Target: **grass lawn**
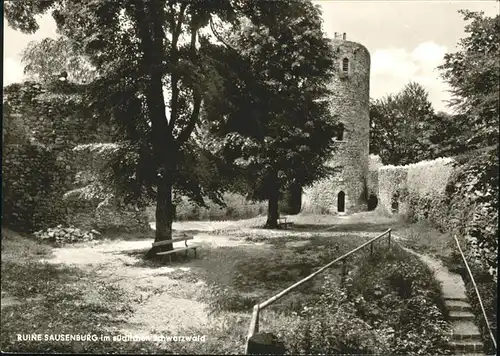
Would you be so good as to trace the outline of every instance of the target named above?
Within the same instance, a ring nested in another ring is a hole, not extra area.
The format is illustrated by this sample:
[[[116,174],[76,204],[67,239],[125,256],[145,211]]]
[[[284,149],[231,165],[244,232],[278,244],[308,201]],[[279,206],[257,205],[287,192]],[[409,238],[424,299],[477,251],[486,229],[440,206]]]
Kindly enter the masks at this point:
[[[368,354],[433,355],[450,353],[447,343],[448,326],[444,318],[441,290],[432,273],[419,259],[400,249],[393,247],[390,251],[385,248],[376,250],[372,256],[366,255],[358,261],[357,267],[346,281],[345,288],[341,288],[327,273],[322,296],[314,301],[308,301],[302,305],[302,309],[290,317],[272,315],[273,319],[264,321],[275,324],[269,329],[278,334],[291,354]]]
[[[262,302],[305,277],[324,265],[366,241],[367,238],[352,234],[343,234],[338,236],[313,236],[306,239],[295,236],[288,236],[268,238],[256,236],[251,237],[267,245],[264,246],[219,248],[207,251],[207,266],[204,272],[204,278],[212,289],[206,299],[212,313],[227,311],[251,311],[253,305]],[[293,312],[300,309],[307,300],[317,298],[322,292],[323,278],[319,276],[313,280],[273,305],[270,310]],[[339,267],[332,267],[333,274],[340,278],[340,272]],[[350,265],[354,264],[356,260],[351,260]]]
[[[203,224],[187,222],[184,230],[196,230],[204,236],[197,260],[192,258],[169,265],[143,259],[141,251],[113,250],[125,245],[142,245],[142,241],[132,241],[126,236],[103,236],[106,240],[93,245],[64,249],[62,256],[71,262],[78,256],[79,266],[71,266],[62,262],[49,264],[42,261],[62,251],[4,229],[2,243],[2,300],[9,297],[13,304],[2,309],[2,324],[0,340],[2,351],[38,353],[42,352],[202,354],[242,354],[253,305],[269,298],[322,266],[361,244],[391,226],[392,222],[357,219],[340,221],[339,226],[331,228],[326,220],[318,223],[308,217],[298,216],[295,226],[292,230],[265,230],[249,225],[228,228],[221,223],[220,231],[204,230]],[[325,295],[329,298],[328,305],[335,305],[338,297],[345,294],[338,286],[340,275],[340,265],[288,295],[261,313],[261,330],[286,335],[282,329],[287,328],[289,345],[295,334],[306,330],[296,323],[300,314],[325,304]],[[176,322],[170,312],[191,323],[181,324],[178,335],[206,335],[206,342],[186,343],[145,341],[141,342],[95,341],[19,341],[16,334],[69,334],[113,336],[120,333],[124,326],[135,332],[154,333],[154,327]],[[360,349],[357,337],[371,339],[365,348],[378,342],[366,321],[359,317],[353,318],[351,307],[344,310],[326,307],[315,314],[328,316],[336,329],[353,331],[355,338],[346,340]],[[348,266],[352,278],[367,259],[367,251],[350,260]],[[191,322],[190,305],[204,307],[194,314],[211,320],[210,324]],[[102,264],[85,264],[85,259],[95,258]],[[146,322],[137,326],[134,320]],[[146,323],[156,318],[155,323]]]
[[[45,263],[57,249],[4,229],[2,241],[2,300],[12,300],[12,305],[2,309],[1,350],[8,352],[27,352],[150,353],[222,354],[243,353],[252,304],[262,301],[292,284],[321,266],[362,243],[366,238],[355,235],[301,237],[293,234],[286,237],[269,237],[269,231],[256,229],[248,238],[265,242],[231,247],[202,246],[199,258],[172,265],[175,271],[169,275],[169,279],[179,281],[186,294],[200,288],[195,282],[201,279],[208,285],[206,293],[192,293],[195,299],[197,294],[203,294],[200,299],[207,305],[208,312],[216,315],[220,323],[199,327],[185,327],[182,335],[207,335],[207,343],[156,343],[152,341],[139,342],[93,341],[61,341],[43,340],[45,336],[67,334],[87,336],[114,335],[119,328],[141,310],[135,300],[136,296],[116,283],[97,277],[98,271],[94,266],[73,266]],[[319,279],[315,284],[303,288],[289,298],[285,298],[268,311],[299,310],[305,302],[318,297],[321,291]],[[153,270],[162,266],[148,260],[128,268],[149,268]],[[18,335],[41,334],[42,340],[18,340]],[[110,243],[116,243],[116,236],[110,236]],[[166,293],[161,288],[150,293]],[[178,291],[170,291],[176,296]]]
[[[20,341],[17,336],[39,334],[43,338],[47,335],[74,334],[83,335],[109,335],[109,327],[119,323],[131,313],[127,298],[120,289],[111,284],[95,280],[92,275],[81,269],[49,264],[39,261],[50,256],[51,248],[7,230],[2,230],[2,268],[1,272],[2,292],[20,303],[2,309],[1,314],[2,320],[0,341],[2,351],[9,352],[46,353],[51,352],[69,353],[74,352],[82,353],[87,352],[97,353],[122,352],[124,345],[105,341],[64,342],[58,341]],[[156,349],[152,344],[128,343],[126,348],[128,352],[146,352]]]

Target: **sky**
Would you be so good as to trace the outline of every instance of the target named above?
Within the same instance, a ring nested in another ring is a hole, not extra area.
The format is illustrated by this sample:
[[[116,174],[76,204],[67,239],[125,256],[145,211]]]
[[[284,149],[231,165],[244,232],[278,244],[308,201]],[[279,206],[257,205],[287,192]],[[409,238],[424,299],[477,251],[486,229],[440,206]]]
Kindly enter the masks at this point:
[[[333,38],[335,32],[345,32],[348,40],[361,43],[369,50],[371,57],[370,97],[376,99],[399,91],[410,81],[419,82],[429,93],[429,98],[436,111],[448,111],[446,101],[450,99],[448,86],[441,80],[437,66],[443,63],[444,53],[456,52],[458,40],[466,36],[464,29],[465,22],[457,10],[464,9],[483,12],[488,16],[496,16],[499,12],[499,2],[492,0],[460,1],[441,1],[437,0],[425,1],[395,1],[359,1],[319,0],[313,2],[320,5],[323,12],[324,30],[329,37]],[[34,35],[25,35],[10,28],[4,18],[4,85],[23,80],[23,66],[21,62],[21,53],[30,41],[57,36],[55,23],[49,14],[39,18],[40,29]]]

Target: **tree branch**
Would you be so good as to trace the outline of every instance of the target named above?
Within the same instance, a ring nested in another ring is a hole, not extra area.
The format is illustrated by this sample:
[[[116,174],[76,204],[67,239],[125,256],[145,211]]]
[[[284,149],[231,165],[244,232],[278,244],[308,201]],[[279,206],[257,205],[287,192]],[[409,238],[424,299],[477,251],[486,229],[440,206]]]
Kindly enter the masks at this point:
[[[209,21],[210,23],[210,27],[212,32],[217,39],[219,41],[225,45],[228,48],[232,50],[237,53],[239,53],[238,51],[224,41],[220,36],[215,29],[215,26],[214,26],[212,17],[210,15],[210,19]]]
[[[179,147],[183,145],[188,140],[192,133],[195,127],[199,117],[201,106],[202,98],[201,93],[201,89],[194,83],[193,96],[193,102],[194,106],[188,124],[180,134],[177,140],[177,143]],[[190,52],[193,63],[197,63],[196,52],[196,43],[197,33],[199,29],[199,25],[196,24],[194,18],[192,18],[191,29]]]
[[[188,124],[180,134],[178,137],[177,142],[178,147],[179,147],[186,143],[190,137],[196,125],[198,118],[200,114],[202,98],[200,90],[196,89],[193,96],[194,105],[192,113]]]
[[[187,3],[186,2],[181,4],[181,7],[179,11],[179,17],[178,21],[173,30],[172,37],[172,48],[178,49],[177,48],[178,40],[180,36],[182,28],[182,25],[184,21],[185,11],[187,7]]]
[[[182,25],[184,21],[184,17],[185,11],[187,7],[187,3],[182,3],[179,13],[179,18],[172,35],[171,58],[172,67],[171,78],[171,89],[172,91],[170,105],[171,110],[170,115],[170,120],[168,126],[170,132],[172,132],[177,120],[178,113],[178,109],[179,89],[178,84],[179,78],[177,65],[179,60],[178,55],[178,50],[177,46],[180,35],[182,29]]]

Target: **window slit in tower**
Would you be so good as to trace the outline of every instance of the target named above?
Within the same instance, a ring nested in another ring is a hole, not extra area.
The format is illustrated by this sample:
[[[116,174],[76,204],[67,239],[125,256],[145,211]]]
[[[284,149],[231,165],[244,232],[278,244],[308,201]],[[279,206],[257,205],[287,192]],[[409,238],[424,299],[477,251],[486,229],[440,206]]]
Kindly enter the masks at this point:
[[[337,131],[336,140],[339,141],[343,141],[344,137],[344,131],[345,129],[343,124],[341,123],[339,123],[337,127]]]
[[[346,72],[347,73],[349,69],[349,60],[348,58],[344,58],[343,61],[342,66],[343,72]]]

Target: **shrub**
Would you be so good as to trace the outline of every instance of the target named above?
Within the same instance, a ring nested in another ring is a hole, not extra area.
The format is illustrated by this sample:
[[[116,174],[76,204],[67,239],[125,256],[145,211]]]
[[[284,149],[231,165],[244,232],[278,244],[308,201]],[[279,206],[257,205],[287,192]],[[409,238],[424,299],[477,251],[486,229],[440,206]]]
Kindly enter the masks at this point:
[[[447,193],[450,199],[450,220],[454,223],[450,227],[456,229],[460,235],[466,237],[467,243],[464,251],[469,262],[481,267],[481,269],[486,270],[493,276],[495,281],[497,277],[498,219],[498,158],[496,149],[491,149],[474,155],[473,159],[469,156],[462,157],[457,161],[455,173],[452,177],[447,188]]]
[[[191,202],[186,198],[181,198],[176,207],[176,218],[178,221],[193,220],[234,220],[252,218],[261,215],[267,211],[267,206],[265,202],[256,202],[247,200],[244,196],[234,193],[227,193],[223,195],[223,199],[226,204],[226,207],[222,207],[212,202],[207,202],[208,208],[201,207]],[[150,218],[154,216],[154,207],[150,214]]]
[[[276,332],[279,338],[284,341],[287,351],[291,354],[389,354],[390,347],[389,342],[392,330],[376,330],[358,316],[353,302],[347,300],[347,294],[330,278],[326,278],[323,288],[321,297],[315,303],[304,306],[301,311],[278,326]]]
[[[356,307],[357,314],[371,326],[382,331],[390,329],[395,331],[390,341],[392,354],[445,354],[449,352],[447,345],[445,314],[445,310],[440,288],[432,273],[418,258],[396,248],[390,251],[378,251],[362,263],[347,286],[347,292]]]
[[[407,186],[409,192],[417,193],[419,196],[444,194],[448,182],[453,170],[453,159],[449,158],[437,158],[436,160],[424,161],[408,165],[407,182],[406,186]]]

